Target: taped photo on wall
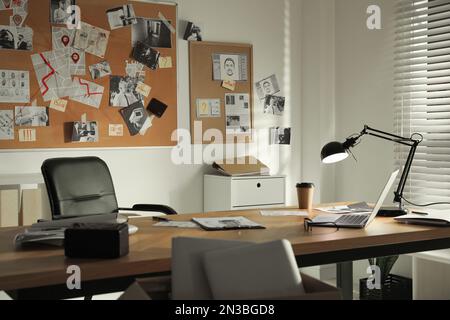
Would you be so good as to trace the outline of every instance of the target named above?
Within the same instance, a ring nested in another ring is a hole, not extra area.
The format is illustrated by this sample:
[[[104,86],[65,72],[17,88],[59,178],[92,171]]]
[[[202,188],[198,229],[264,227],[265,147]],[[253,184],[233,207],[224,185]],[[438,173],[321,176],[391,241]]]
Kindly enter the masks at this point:
[[[282,116],[284,114],[285,106],[285,97],[275,96],[271,95],[267,95],[265,99],[264,109],[264,113],[267,114]]]
[[[262,80],[256,83],[257,94],[258,96],[261,100],[265,99],[265,97],[269,95],[273,95],[281,91],[280,90],[280,89],[276,75],[275,76],[274,74],[269,77]]]
[[[18,126],[41,127],[49,126],[49,111],[47,107],[33,106],[15,106],[15,125]]]
[[[79,121],[73,123],[72,142],[98,142],[99,138],[98,125],[96,121],[91,121],[83,122]]]

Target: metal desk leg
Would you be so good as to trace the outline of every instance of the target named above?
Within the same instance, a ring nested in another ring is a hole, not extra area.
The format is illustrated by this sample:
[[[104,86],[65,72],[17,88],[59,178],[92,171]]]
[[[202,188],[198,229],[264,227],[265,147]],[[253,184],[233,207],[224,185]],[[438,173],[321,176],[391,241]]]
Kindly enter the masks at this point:
[[[337,287],[341,289],[342,295],[344,300],[353,300],[353,262],[345,262],[343,263],[337,263],[337,269],[336,267],[337,277]]]

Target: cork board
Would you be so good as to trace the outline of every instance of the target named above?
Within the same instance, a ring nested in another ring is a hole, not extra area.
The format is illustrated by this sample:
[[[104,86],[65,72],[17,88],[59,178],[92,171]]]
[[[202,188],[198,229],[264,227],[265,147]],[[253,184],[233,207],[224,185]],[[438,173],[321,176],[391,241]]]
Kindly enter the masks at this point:
[[[0,140],[0,149],[72,148],[138,147],[163,146],[172,146],[177,144],[171,140],[172,132],[177,129],[177,33],[171,35],[171,48],[155,48],[164,57],[171,56],[173,68],[152,70],[145,66],[146,75],[144,83],[152,87],[150,95],[144,101],[145,108],[153,97],[168,105],[167,109],[162,118],[155,118],[152,126],[144,136],[139,135],[131,136],[119,111],[121,108],[111,107],[109,94],[110,80],[109,75],[93,81],[90,75],[88,66],[102,61],[107,60],[111,67],[112,75],[125,76],[126,60],[132,61],[131,55],[133,50],[131,42],[132,34],[130,25],[114,30],[110,30],[106,10],[124,5],[128,3],[133,5],[136,17],[158,19],[159,12],[163,14],[176,30],[177,26],[177,5],[168,4],[146,3],[122,0],[76,0],[76,4],[81,8],[81,21],[111,31],[104,59],[86,52],[86,74],[78,77],[84,80],[93,82],[104,87],[104,91],[101,103],[98,109],[70,100],[64,113],[49,108],[49,127],[33,127],[36,131],[36,142],[19,142],[19,129],[28,128],[15,126],[15,140]],[[14,110],[14,106],[29,106],[36,99],[36,105],[48,107],[50,103],[43,101],[38,82],[31,59],[32,54],[48,51],[52,50],[52,42],[51,25],[49,20],[50,12],[50,0],[33,0],[29,2],[28,16],[23,24],[32,28],[34,33],[33,42],[33,51],[5,50],[0,50],[0,69],[29,71],[30,81],[30,103],[26,104],[18,103],[0,103],[0,110]],[[97,121],[99,129],[99,141],[86,143],[71,142],[72,123],[80,120],[83,114],[87,115],[87,121]],[[109,137],[109,124],[123,124],[123,137]],[[13,14],[11,10],[0,11],[0,25],[9,25],[9,16]]]
[[[254,127],[253,123],[254,119],[253,110],[253,47],[249,44],[223,43],[213,42],[190,42],[189,49],[190,71],[190,106],[191,134],[192,144],[199,144],[224,143],[220,141],[205,139],[204,135],[195,134],[197,122],[197,129],[201,123],[202,133],[209,129],[216,129],[220,131],[225,140],[224,144],[243,143],[251,142],[252,138],[251,133],[233,134],[227,134],[227,123],[225,105],[225,94],[249,94],[250,130]],[[218,54],[231,55],[242,54],[247,56],[247,81],[236,81],[236,86],[234,92],[222,87],[222,81],[218,80],[214,80],[213,55]],[[220,99],[220,117],[199,117],[197,111],[197,99]]]

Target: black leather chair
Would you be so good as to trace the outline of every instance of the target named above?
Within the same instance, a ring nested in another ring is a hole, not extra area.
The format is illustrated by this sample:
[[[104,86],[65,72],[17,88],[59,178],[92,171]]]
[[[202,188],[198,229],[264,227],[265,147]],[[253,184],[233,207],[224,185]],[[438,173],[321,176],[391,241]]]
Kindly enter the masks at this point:
[[[132,209],[124,208],[119,208],[110,172],[105,162],[99,158],[95,157],[82,157],[80,158],[58,158],[45,160],[41,169],[45,182],[49,198],[53,219],[59,219],[89,215],[114,213],[120,210],[158,212],[170,215],[177,214],[175,210],[165,205],[143,204],[135,205]]]

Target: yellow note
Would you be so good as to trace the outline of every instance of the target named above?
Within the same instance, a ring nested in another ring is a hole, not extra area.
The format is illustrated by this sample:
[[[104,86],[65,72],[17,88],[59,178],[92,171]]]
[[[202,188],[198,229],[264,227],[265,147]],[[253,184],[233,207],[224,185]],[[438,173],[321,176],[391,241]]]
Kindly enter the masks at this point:
[[[229,90],[234,91],[235,91],[236,87],[236,81],[232,80],[224,80],[222,83],[222,87],[223,87]]]
[[[36,130],[34,129],[19,129],[19,141],[22,142],[35,142],[36,140]]]
[[[140,81],[139,83],[138,81],[136,88],[136,92],[143,95],[143,96],[148,97],[150,93],[152,88],[144,83]]]
[[[67,100],[61,99],[55,99],[51,100],[51,102],[49,108],[50,106],[50,108],[61,112],[65,112],[68,102]]]
[[[114,136],[116,137],[123,136],[123,125],[121,124],[109,124],[109,136]]]
[[[168,68],[172,68],[172,60],[171,56],[166,56],[168,57],[160,57],[159,60],[159,68],[163,69]]]

